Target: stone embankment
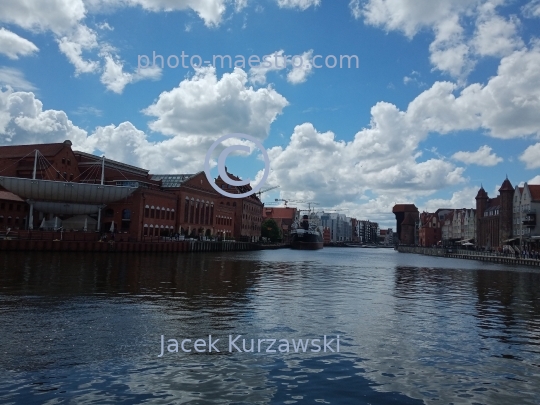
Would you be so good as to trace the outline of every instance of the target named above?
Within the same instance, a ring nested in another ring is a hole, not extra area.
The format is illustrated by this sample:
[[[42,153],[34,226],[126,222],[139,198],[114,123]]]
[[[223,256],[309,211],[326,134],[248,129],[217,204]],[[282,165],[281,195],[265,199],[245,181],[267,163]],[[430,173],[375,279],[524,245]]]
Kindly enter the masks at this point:
[[[517,265],[523,265],[540,267],[540,260],[520,257],[516,257],[512,255],[506,255],[498,253],[486,252],[469,250],[440,248],[433,248],[409,246],[399,246],[398,251],[402,253],[413,253],[425,255],[444,257],[463,259],[484,261],[498,263]]]

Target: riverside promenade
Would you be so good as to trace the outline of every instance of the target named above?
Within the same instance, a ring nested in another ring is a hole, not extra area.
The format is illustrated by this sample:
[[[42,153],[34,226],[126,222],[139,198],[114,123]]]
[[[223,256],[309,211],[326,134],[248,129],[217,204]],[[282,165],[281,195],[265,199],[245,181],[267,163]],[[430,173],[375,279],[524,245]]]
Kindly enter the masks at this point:
[[[496,252],[488,252],[448,248],[433,248],[409,246],[398,246],[398,251],[402,253],[411,253],[434,256],[482,261],[515,265],[522,265],[540,267],[540,260],[520,257],[516,257],[512,255],[506,255]]]

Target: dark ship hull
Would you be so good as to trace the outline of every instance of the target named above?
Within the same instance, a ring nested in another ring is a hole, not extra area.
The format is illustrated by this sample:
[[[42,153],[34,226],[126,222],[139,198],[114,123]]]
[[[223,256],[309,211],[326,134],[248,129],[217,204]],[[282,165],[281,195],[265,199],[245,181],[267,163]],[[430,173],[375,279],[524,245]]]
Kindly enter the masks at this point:
[[[316,233],[309,233],[305,232],[300,234],[296,233],[292,233],[291,238],[291,249],[310,250],[318,250],[323,248],[323,240],[320,234]]]

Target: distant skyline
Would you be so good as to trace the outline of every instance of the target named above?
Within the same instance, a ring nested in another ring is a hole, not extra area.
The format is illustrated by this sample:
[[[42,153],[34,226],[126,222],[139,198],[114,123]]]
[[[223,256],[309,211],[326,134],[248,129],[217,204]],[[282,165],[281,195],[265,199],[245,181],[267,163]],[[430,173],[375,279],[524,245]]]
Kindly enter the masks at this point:
[[[540,1],[480,0],[204,0],[57,0],[53,2],[21,0],[0,2],[0,145],[73,141],[73,148],[148,169],[153,173],[192,173],[204,170],[205,153],[218,137],[232,133],[243,133],[259,138],[268,152],[272,168],[266,186],[280,185],[262,198],[267,202],[277,198],[318,202],[320,207],[348,209],[346,215],[380,223],[382,229],[396,226],[392,210],[394,203],[414,203],[421,211],[442,208],[474,208],[474,198],[481,184],[492,198],[507,175],[514,186],[525,181],[540,185]],[[263,163],[257,152],[248,157],[235,157],[227,161],[230,172],[247,179],[262,175]],[[245,56],[244,67],[208,66],[214,55]],[[324,65],[328,56],[356,55],[359,64],[341,68]],[[204,66],[182,68],[181,53],[200,56]],[[145,55],[152,62],[154,54],[163,56],[163,66],[140,67]],[[262,66],[251,66],[247,61],[251,55],[270,56]],[[282,55],[299,56],[285,65]],[[317,54],[321,68],[311,66]]]

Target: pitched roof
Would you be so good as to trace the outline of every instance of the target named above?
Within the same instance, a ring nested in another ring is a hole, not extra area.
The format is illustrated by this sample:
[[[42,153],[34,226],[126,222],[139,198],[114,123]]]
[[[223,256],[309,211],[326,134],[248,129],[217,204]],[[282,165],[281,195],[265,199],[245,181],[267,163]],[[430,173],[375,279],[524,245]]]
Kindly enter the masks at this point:
[[[23,202],[25,201],[18,196],[8,191],[0,191],[0,200],[7,200],[12,201]]]
[[[540,201],[540,185],[528,185],[531,195],[532,200],[535,201]]]
[[[499,192],[502,191],[514,191],[514,188],[510,182],[508,178],[506,178],[503,183],[501,187],[499,188]]]
[[[0,158],[22,158],[26,156],[31,154],[37,149],[40,153],[46,157],[51,157],[56,155],[66,146],[71,146],[71,141],[66,141],[63,143],[39,144],[22,145],[0,146]]]
[[[285,208],[284,208],[265,207],[263,211],[263,216],[265,217],[274,218],[279,219],[277,218],[286,219],[294,219],[297,210],[294,208],[289,207]]]

